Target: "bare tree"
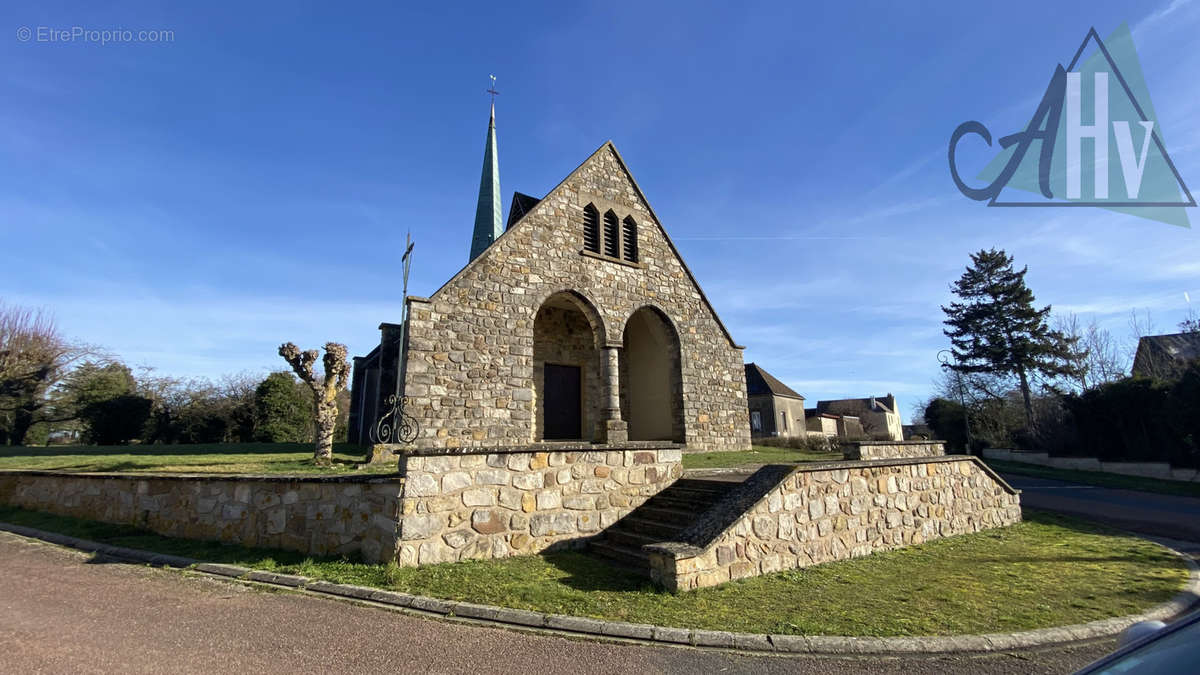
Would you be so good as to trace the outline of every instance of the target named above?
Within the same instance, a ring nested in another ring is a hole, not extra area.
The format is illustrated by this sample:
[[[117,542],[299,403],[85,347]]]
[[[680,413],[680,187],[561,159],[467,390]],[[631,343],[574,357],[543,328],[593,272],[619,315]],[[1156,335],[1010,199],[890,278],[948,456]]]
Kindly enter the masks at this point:
[[[1178,324],[1179,331],[1183,333],[1200,333],[1200,317],[1195,310],[1190,307],[1190,297],[1188,311],[1183,321]]]
[[[8,417],[8,441],[16,445],[24,444],[27,433],[34,423],[65,421],[45,414],[53,408],[47,394],[49,390],[61,381],[74,363],[85,357],[98,355],[94,348],[69,341],[61,335],[52,318],[44,311],[0,304],[0,412]]]
[[[1116,342],[1108,331],[1102,328],[1094,319],[1085,326],[1075,313],[1055,316],[1055,329],[1076,340],[1076,349],[1072,357],[1075,362],[1076,370],[1074,377],[1070,378],[1074,390],[1083,391],[1124,377],[1125,366]]]
[[[330,342],[324,345],[325,353],[323,360],[324,372],[323,377],[313,372],[319,353],[317,349],[302,351],[295,345],[289,342],[279,347],[279,354],[287,361],[294,371],[312,390],[315,427],[315,445],[314,462],[328,466],[332,461],[332,445],[338,414],[338,394],[345,388],[349,373],[349,365],[347,361],[347,348],[342,344]]]

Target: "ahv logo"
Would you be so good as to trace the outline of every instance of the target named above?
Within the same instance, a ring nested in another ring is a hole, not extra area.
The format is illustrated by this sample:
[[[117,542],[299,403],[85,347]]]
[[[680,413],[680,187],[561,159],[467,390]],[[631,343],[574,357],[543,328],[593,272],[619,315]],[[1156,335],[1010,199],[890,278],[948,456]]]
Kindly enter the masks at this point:
[[[948,156],[953,181],[965,196],[998,207],[1099,207],[1190,228],[1186,208],[1197,204],[1166,150],[1128,26],[1123,24],[1104,42],[1092,27],[1067,68],[1059,64],[1026,129],[998,139],[1002,150],[976,177],[987,183],[982,187],[968,186],[961,177],[956,163],[956,148],[964,136],[977,133],[990,147],[993,139],[986,126],[974,120],[958,125],[950,140]],[[1043,201],[1002,201],[999,196],[1006,187],[1042,195]],[[1080,60],[1090,41],[1095,42],[1095,52],[1080,65]],[[1029,154],[1035,142],[1040,142],[1035,154]]]

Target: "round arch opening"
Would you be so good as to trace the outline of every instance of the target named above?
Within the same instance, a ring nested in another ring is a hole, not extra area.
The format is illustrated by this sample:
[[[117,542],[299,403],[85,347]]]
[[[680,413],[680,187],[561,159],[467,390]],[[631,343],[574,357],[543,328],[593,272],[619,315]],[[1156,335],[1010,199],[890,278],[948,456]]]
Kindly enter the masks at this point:
[[[533,441],[595,440],[602,402],[600,359],[600,347],[603,343],[602,324],[598,314],[588,301],[576,293],[565,291],[550,296],[539,308],[534,321],[533,365],[534,410]]]
[[[679,336],[669,320],[656,308],[644,307],[632,313],[625,325],[620,365],[620,392],[621,414],[628,426],[628,438],[632,441],[662,441],[685,442]]]

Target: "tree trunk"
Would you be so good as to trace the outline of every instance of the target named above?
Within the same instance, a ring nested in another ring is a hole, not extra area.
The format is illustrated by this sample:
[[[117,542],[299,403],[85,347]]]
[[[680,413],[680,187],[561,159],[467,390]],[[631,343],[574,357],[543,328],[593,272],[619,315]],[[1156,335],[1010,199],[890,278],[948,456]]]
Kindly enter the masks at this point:
[[[1027,428],[1031,433],[1034,426],[1034,417],[1030,389],[1026,372],[1024,368],[1018,370]]]
[[[34,422],[34,416],[32,411],[24,408],[19,408],[14,411],[13,420],[10,432],[10,441],[13,446],[24,446],[26,441],[26,437]]]
[[[324,392],[318,390],[315,394],[316,398],[314,405],[314,441],[315,445],[314,460],[317,464],[328,465],[332,463],[332,446],[337,414],[336,405],[322,400]]]

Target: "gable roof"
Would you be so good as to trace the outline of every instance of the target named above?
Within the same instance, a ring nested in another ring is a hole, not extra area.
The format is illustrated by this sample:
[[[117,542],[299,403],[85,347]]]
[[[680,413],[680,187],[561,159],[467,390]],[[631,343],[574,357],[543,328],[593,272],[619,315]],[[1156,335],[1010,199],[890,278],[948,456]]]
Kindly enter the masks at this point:
[[[804,397],[752,362],[745,365],[745,371],[748,395],[773,395],[782,396],[804,400]]]
[[[1200,358],[1200,332],[1190,332],[1140,337],[1132,369],[1132,374],[1161,377],[1182,369],[1186,363]]]
[[[895,413],[882,401],[892,394],[882,397],[874,397],[818,401],[816,409],[820,412],[827,412],[836,404],[843,410],[852,410],[860,414],[864,412],[872,412]],[[847,412],[839,414],[853,414]]]
[[[708,309],[714,320],[734,349],[745,349],[744,345],[737,344],[719,316],[671,239],[644,193],[613,143],[607,140],[565,177],[535,205],[520,217],[510,223],[507,228],[488,248],[489,249],[506,236],[531,212],[583,169],[593,158],[606,149],[611,151],[620,167],[627,177],[637,196],[645,205],[650,214],[652,220],[699,295],[702,302]],[[431,294],[430,298],[436,297],[440,292],[472,268],[488,249],[486,249],[475,257]]]
[[[521,219],[525,214],[533,209],[542,200],[519,192],[514,192],[505,228],[506,232],[515,223]]]

